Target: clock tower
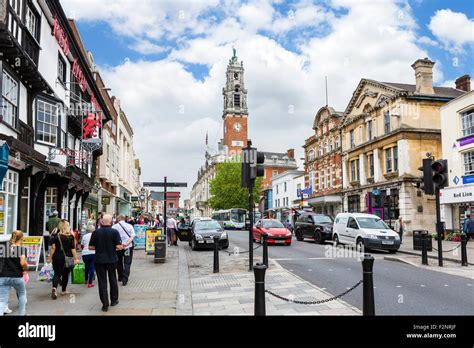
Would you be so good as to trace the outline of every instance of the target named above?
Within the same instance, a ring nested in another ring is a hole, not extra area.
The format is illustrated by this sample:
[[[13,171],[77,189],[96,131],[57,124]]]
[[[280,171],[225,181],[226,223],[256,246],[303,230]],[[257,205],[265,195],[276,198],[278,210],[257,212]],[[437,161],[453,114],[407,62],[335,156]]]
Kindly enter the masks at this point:
[[[247,144],[248,134],[248,125],[247,90],[245,89],[243,61],[239,63],[234,47],[233,55],[228,64],[226,74],[226,84],[223,89],[224,103],[223,117],[224,123],[224,131],[223,143],[229,152],[240,153]]]

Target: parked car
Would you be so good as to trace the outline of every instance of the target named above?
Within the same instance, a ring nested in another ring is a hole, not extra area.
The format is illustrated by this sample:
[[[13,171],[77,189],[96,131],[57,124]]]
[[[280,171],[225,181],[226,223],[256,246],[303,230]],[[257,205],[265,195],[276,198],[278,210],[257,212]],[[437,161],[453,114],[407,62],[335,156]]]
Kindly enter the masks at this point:
[[[298,217],[295,224],[295,236],[298,241],[303,241],[305,238],[314,240],[316,243],[321,244],[326,240],[332,240],[333,225],[333,221],[332,217],[326,215],[318,214],[311,212],[302,212]]]
[[[213,248],[214,244],[214,236],[220,236],[219,244],[223,249],[227,249],[229,246],[229,239],[227,233],[217,221],[209,218],[201,218],[193,221],[190,231],[191,231],[190,235],[185,239],[179,239],[182,240],[187,240],[192,249],[192,250],[209,248]]]
[[[254,241],[258,241],[263,244],[263,235],[267,234],[268,238],[268,244],[278,244],[291,245],[292,238],[292,234],[279,220],[273,219],[260,219],[253,227],[253,237]]]
[[[366,249],[376,249],[387,250],[391,253],[395,253],[400,247],[400,236],[394,231],[378,216],[370,214],[356,213],[342,213],[337,215],[334,224],[333,240],[338,244],[347,244],[356,246],[359,250],[363,247]]]

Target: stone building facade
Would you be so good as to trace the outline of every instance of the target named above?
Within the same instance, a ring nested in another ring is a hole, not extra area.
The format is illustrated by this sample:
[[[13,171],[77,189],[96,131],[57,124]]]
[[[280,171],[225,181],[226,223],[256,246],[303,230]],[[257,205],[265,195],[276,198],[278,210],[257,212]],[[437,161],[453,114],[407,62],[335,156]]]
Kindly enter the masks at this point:
[[[381,82],[369,79],[362,79],[353,94],[344,114],[342,129],[342,159],[344,194],[343,202],[345,211],[354,212],[358,211],[377,214],[390,224],[401,215],[405,222],[407,231],[434,227],[435,215],[434,196],[426,196],[416,187],[420,174],[418,169],[427,153],[437,158],[441,158],[441,140],[440,107],[465,92],[454,88],[442,87],[433,87],[433,62],[426,58],[417,60],[412,66],[415,72],[416,84],[406,84]]]

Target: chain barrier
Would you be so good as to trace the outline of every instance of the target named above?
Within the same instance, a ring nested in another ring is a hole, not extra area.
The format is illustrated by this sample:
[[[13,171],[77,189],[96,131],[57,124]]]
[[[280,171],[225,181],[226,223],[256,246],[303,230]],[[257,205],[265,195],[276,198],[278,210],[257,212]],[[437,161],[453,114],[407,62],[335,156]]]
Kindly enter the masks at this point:
[[[264,291],[275,297],[287,302],[299,304],[310,305],[316,305],[326,303],[340,298],[346,295],[355,289],[364,282],[361,279],[359,282],[355,284],[355,285],[344,292],[338,295],[331,298],[321,300],[311,301],[306,301],[294,300],[286,298],[280,295],[278,295],[273,292],[269,290]]]
[[[459,248],[460,246],[461,248],[461,244],[459,244],[459,245],[455,247],[452,249],[444,251],[441,251],[444,253],[451,252]],[[439,250],[434,247],[432,247],[433,250],[437,251]]]
[[[232,252],[229,251],[221,248],[220,246],[219,249],[219,250],[225,252],[230,256],[231,255],[238,254],[236,255],[245,254],[249,252],[249,250],[244,251]],[[263,246],[264,245],[258,245],[258,246],[253,249],[253,250],[257,250],[259,248]]]

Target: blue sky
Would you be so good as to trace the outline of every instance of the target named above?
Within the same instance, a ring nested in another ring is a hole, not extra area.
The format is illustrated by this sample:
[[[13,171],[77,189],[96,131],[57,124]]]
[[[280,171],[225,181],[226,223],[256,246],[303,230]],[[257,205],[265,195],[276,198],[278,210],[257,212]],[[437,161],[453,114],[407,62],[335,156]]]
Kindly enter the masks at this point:
[[[248,92],[250,135],[255,145],[267,151],[284,151],[295,147],[298,158],[303,155],[301,146],[312,131],[311,127],[315,113],[324,103],[324,77],[328,76],[330,104],[338,110],[344,110],[359,80],[364,77],[393,82],[415,83],[414,74],[411,65],[416,59],[428,57],[436,62],[434,73],[435,85],[454,86],[454,80],[465,73],[474,76],[473,54],[474,0],[327,0],[321,1],[219,0],[171,1],[139,0],[61,0],[66,13],[77,21],[86,48],[91,51],[106,82],[119,99],[135,130],[135,149],[143,164],[142,180],[153,180],[159,177],[174,175],[176,181],[194,182],[205,152],[205,135],[209,134],[210,150],[215,151],[222,134],[222,90],[225,80],[225,68],[235,46],[239,60],[244,61],[246,86]]]

